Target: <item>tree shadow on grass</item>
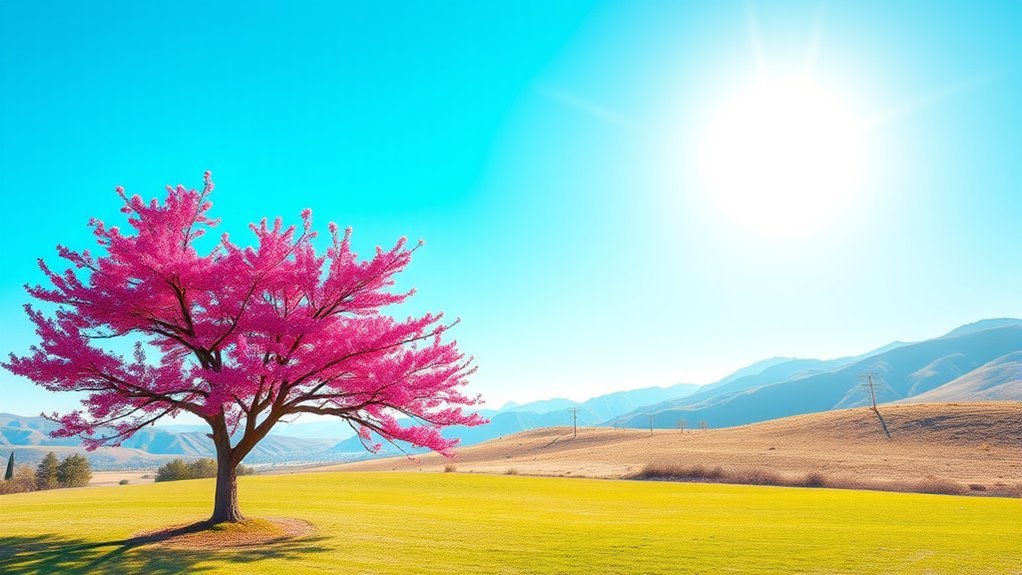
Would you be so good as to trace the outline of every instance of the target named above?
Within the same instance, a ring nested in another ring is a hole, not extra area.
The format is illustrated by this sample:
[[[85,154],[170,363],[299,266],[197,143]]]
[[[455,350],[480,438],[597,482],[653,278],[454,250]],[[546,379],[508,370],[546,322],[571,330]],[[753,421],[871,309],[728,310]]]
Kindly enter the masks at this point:
[[[309,536],[297,538],[281,538],[236,549],[191,549],[158,545],[161,541],[203,529],[205,524],[197,524],[152,535],[98,542],[52,534],[29,536],[0,536],[0,573],[7,575],[113,573],[124,575],[162,575],[209,572],[220,568],[216,563],[223,562],[229,563],[232,572],[244,572],[243,565],[270,559],[299,560],[310,555],[332,550],[322,543],[327,537]]]

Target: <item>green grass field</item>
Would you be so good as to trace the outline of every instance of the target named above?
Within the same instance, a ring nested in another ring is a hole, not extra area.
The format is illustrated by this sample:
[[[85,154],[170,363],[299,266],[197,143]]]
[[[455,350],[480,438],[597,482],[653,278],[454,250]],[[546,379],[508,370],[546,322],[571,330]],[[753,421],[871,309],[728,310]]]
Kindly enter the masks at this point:
[[[1022,507],[1018,500],[989,498],[725,485],[656,483],[457,474],[338,473],[244,477],[239,486],[242,509],[249,517],[298,517],[312,522],[319,531],[304,538],[241,550],[192,550],[124,544],[136,532],[203,519],[211,509],[212,480],[41,492],[0,497],[0,573],[105,573],[157,575],[175,573],[374,573],[408,575],[422,573],[567,573],[588,574],[765,573],[986,574],[1022,573]]]

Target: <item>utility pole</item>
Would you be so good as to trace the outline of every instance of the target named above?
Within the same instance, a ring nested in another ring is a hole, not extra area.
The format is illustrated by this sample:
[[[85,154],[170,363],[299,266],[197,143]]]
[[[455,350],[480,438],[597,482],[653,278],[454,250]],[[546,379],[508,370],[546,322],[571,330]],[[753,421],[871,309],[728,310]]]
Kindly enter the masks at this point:
[[[653,435],[653,414],[649,414],[648,417],[649,417],[649,421],[650,437],[654,436]]]
[[[877,409],[875,395],[875,389],[873,384],[872,375],[868,373],[867,378],[871,396],[872,406],[875,412]]]
[[[875,388],[873,380],[873,373],[860,374],[860,378],[865,378],[865,382],[863,385],[864,388],[868,388],[870,396],[872,408],[874,411],[878,411],[876,402],[875,393]]]
[[[576,406],[571,408],[573,419],[573,438],[577,438],[577,410]]]
[[[865,380],[862,384],[863,388],[868,390],[871,403],[871,407],[878,419],[884,433],[889,440],[891,437],[889,430],[877,406],[875,394],[875,389],[876,385],[874,381],[873,373],[864,373],[859,376],[860,380]]]

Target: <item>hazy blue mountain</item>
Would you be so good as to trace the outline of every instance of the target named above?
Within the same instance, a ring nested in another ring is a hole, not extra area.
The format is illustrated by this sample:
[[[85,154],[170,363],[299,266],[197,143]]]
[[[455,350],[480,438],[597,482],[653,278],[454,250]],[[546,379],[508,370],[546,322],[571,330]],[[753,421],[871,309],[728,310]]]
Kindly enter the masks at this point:
[[[489,423],[474,427],[454,427],[443,430],[444,437],[459,438],[461,445],[466,446],[527,430],[551,426],[567,426],[573,424],[573,416],[577,417],[576,423],[580,426],[594,426],[627,412],[644,403],[670,397],[681,397],[691,393],[700,387],[694,384],[679,384],[668,387],[653,387],[622,391],[598,396],[581,403],[564,400],[553,400],[549,402],[532,402],[528,404],[505,406],[500,412],[485,416],[490,419]],[[332,449],[339,453],[355,453],[368,457],[360,441],[356,436],[336,444]],[[386,443],[381,454],[392,455],[399,451]],[[531,406],[545,409],[553,407],[551,411],[539,412],[521,410]],[[574,408],[578,411],[574,415],[570,408]]]
[[[577,410],[578,424],[583,425],[597,425],[630,412],[638,407],[652,403],[683,398],[689,396],[701,388],[697,384],[682,384],[665,387],[650,387],[614,392],[594,397],[583,402],[575,402],[568,400],[552,400],[548,402],[534,402],[499,412],[498,414],[515,412],[519,413],[550,414],[559,414],[562,419],[569,416],[571,409]],[[543,409],[535,409],[537,405]]]
[[[269,432],[271,436],[283,436],[296,438],[324,440],[329,439],[336,441],[353,436],[354,432],[346,422],[335,418],[328,419],[300,420],[292,423],[280,422]]]
[[[497,411],[497,413],[514,411],[519,412],[544,413],[560,410],[568,409],[574,406],[578,406],[580,402],[563,398],[551,398],[553,399],[539,400],[522,404],[518,404],[514,402],[508,402]]]
[[[1022,350],[996,359],[978,368],[968,372],[943,385],[907,399],[901,402],[957,402],[980,401],[1022,401]]]
[[[572,425],[571,413],[562,411],[539,413],[511,411],[499,413],[493,416],[489,423],[480,426],[470,427],[456,426],[443,430],[443,436],[450,438],[459,438],[461,446],[467,446],[527,430],[543,427]],[[358,437],[352,437],[337,444],[331,450],[337,453],[347,455],[353,454],[361,457],[386,456],[397,454],[400,450],[384,442],[380,453],[374,455],[366,451]],[[578,425],[594,425],[599,422],[594,418],[585,418],[580,412]],[[410,448],[407,444],[401,447],[409,453],[420,453],[424,450]]]
[[[0,413],[0,445],[16,445],[20,446],[41,445],[61,445],[72,446],[80,443],[76,438],[49,438],[50,431],[56,429],[56,425],[41,417],[24,417],[7,413]]]
[[[189,431],[176,433],[160,427],[146,427],[123,442],[121,448],[157,455],[170,455],[188,457],[215,457],[212,441],[204,431]],[[50,434],[58,425],[41,417],[25,417],[3,412],[0,416],[0,446],[76,447],[80,445],[79,438],[51,438]],[[328,439],[311,439],[276,436],[267,437],[256,446],[245,461],[251,462],[272,461],[322,452],[335,442]]]
[[[708,391],[727,384],[736,380],[760,374],[767,369],[783,363],[797,360],[797,358],[783,357],[774,357],[769,359],[761,360],[741,368],[717,381],[703,386],[700,391]]]
[[[718,402],[722,398],[731,396],[739,392],[776,383],[800,376],[827,370],[845,364],[838,360],[791,359],[775,364],[761,372],[737,378],[713,387],[704,386],[688,396],[655,404],[640,406],[624,417],[641,416],[667,409],[688,406],[696,406],[706,402]]]
[[[857,356],[851,356],[828,360],[787,358],[779,357],[761,361],[741,369],[717,382],[699,387],[689,394],[665,401],[638,406],[620,419],[628,421],[643,417],[648,417],[648,413],[659,412],[667,409],[684,407],[692,408],[704,403],[717,403],[723,399],[747,390],[774,384],[791,379],[832,370],[909,344],[897,341]],[[613,423],[609,417],[607,423]]]
[[[995,328],[1015,326],[1022,325],[1022,319],[1012,318],[995,318],[991,319],[985,319],[958,327],[945,335],[945,337],[952,336],[962,335]]]
[[[209,430],[209,426],[205,424],[183,424],[171,423],[167,424],[157,423],[154,428],[174,433],[191,432],[197,431],[208,432]]]
[[[17,463],[35,466],[50,452],[54,452],[60,459],[72,454],[79,454],[86,457],[94,470],[153,469],[174,458],[180,456],[151,454],[140,450],[120,447],[116,448],[100,448],[91,452],[79,445],[72,446],[62,445],[38,445],[22,446],[0,445],[0,457],[6,458],[12,450],[16,455]]]
[[[335,418],[304,418],[291,422],[282,420],[270,431],[268,435],[307,439],[332,439],[336,441],[355,435],[351,428],[344,422]],[[209,425],[201,424],[173,424],[156,424],[155,429],[176,433],[198,432],[209,433]]]
[[[626,421],[626,425],[637,427],[648,425],[647,413],[654,412],[654,425],[661,427],[674,427],[679,420],[685,420],[691,427],[704,420],[712,427],[739,425],[798,414],[865,405],[868,400],[859,380],[859,374],[872,373],[876,376],[878,403],[915,397],[937,388],[1003,356],[1022,350],[1022,322],[1003,322],[1000,327],[957,330],[946,336],[912,344],[901,345],[880,353],[873,354],[835,369],[798,374],[781,381],[738,389],[719,388],[720,393],[712,396],[687,398],[696,401],[633,413]]]
[[[593,398],[581,404],[580,408],[591,414],[597,422],[605,422],[629,413],[642,406],[652,403],[682,399],[690,396],[702,388],[695,384],[678,384],[667,388],[652,387],[607,394]]]
[[[863,359],[889,351],[893,349],[914,343],[915,342],[909,342],[895,341],[886,345],[861,355],[849,359]]]

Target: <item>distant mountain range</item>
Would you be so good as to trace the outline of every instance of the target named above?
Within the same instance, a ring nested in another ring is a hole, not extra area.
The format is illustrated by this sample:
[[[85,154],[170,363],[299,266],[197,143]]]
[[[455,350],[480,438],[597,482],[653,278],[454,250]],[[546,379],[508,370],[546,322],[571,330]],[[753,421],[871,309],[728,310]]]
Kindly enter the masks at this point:
[[[794,359],[774,364],[755,374],[746,375],[722,384],[707,386],[688,396],[641,408],[621,418],[620,425],[635,427],[647,425],[651,414],[656,427],[675,427],[681,422],[693,427],[703,421],[710,427],[734,426],[792,415],[867,405],[869,398],[859,377],[869,373],[875,377],[877,402],[978,401],[993,399],[1022,402],[1022,373],[1019,369],[1019,353],[1022,349],[1022,319],[996,319],[982,321],[960,327],[941,337],[915,343],[898,342],[859,356],[826,361]]]
[[[109,460],[119,464],[128,458],[134,461],[133,466],[149,466],[152,462],[175,457],[216,457],[212,441],[204,431],[190,430],[175,431],[159,427],[147,427],[126,440],[120,448],[104,448],[88,456],[103,463]],[[26,451],[34,455],[28,459],[41,459],[41,455],[55,447],[70,448],[80,448],[80,441],[76,438],[54,438],[49,435],[58,425],[41,417],[27,417],[4,413],[0,413],[0,451],[5,451],[10,447],[33,448]],[[321,453],[336,442],[325,438],[309,439],[270,435],[258,444],[246,460],[251,463],[262,463],[287,460],[294,461]],[[179,426],[186,429],[202,426]],[[146,455],[167,456],[151,458]],[[19,461],[30,462],[22,456]]]
[[[780,357],[763,360],[740,369],[718,381],[707,385],[679,384],[668,387],[649,387],[610,393],[579,402],[560,397],[523,404],[509,403],[496,410],[486,409],[479,412],[491,422],[474,428],[456,427],[445,430],[445,436],[461,438],[461,445],[469,445],[535,428],[570,425],[574,416],[580,426],[646,427],[651,423],[656,427],[697,426],[703,421],[709,428],[739,425],[793,415],[867,405],[868,395],[861,386],[860,375],[873,374],[878,402],[917,402],[1022,401],[1022,319],[1004,318],[985,320],[962,326],[941,337],[914,343],[895,342],[860,355],[828,360]],[[280,425],[258,445],[246,461],[250,463],[307,462],[337,461],[370,456],[345,423],[338,420],[316,420]],[[202,425],[170,425],[147,428],[125,442],[121,448],[107,448],[88,455],[103,466],[152,466],[169,457],[212,457],[214,448]],[[81,451],[77,438],[50,438],[55,424],[42,418],[0,414],[0,452],[16,447],[33,459],[49,449]],[[381,455],[393,455],[399,450],[385,445]]]
[[[900,402],[957,402],[980,401],[1018,401],[1022,396],[1022,351],[1000,357],[953,380],[932,390],[920,394]]]
[[[570,425],[576,416],[578,426],[595,426],[646,405],[672,398],[686,397],[700,388],[695,384],[678,384],[668,387],[650,387],[611,393],[580,402],[559,398],[528,403],[523,405],[510,403],[495,411],[482,410],[481,414],[489,419],[489,423],[475,427],[454,427],[443,430],[444,437],[458,437],[462,445],[470,445],[526,430],[542,427]],[[360,440],[355,436],[335,445],[334,450],[343,453],[350,453],[362,449]],[[399,451],[395,448],[385,445],[381,453],[393,455]]]

